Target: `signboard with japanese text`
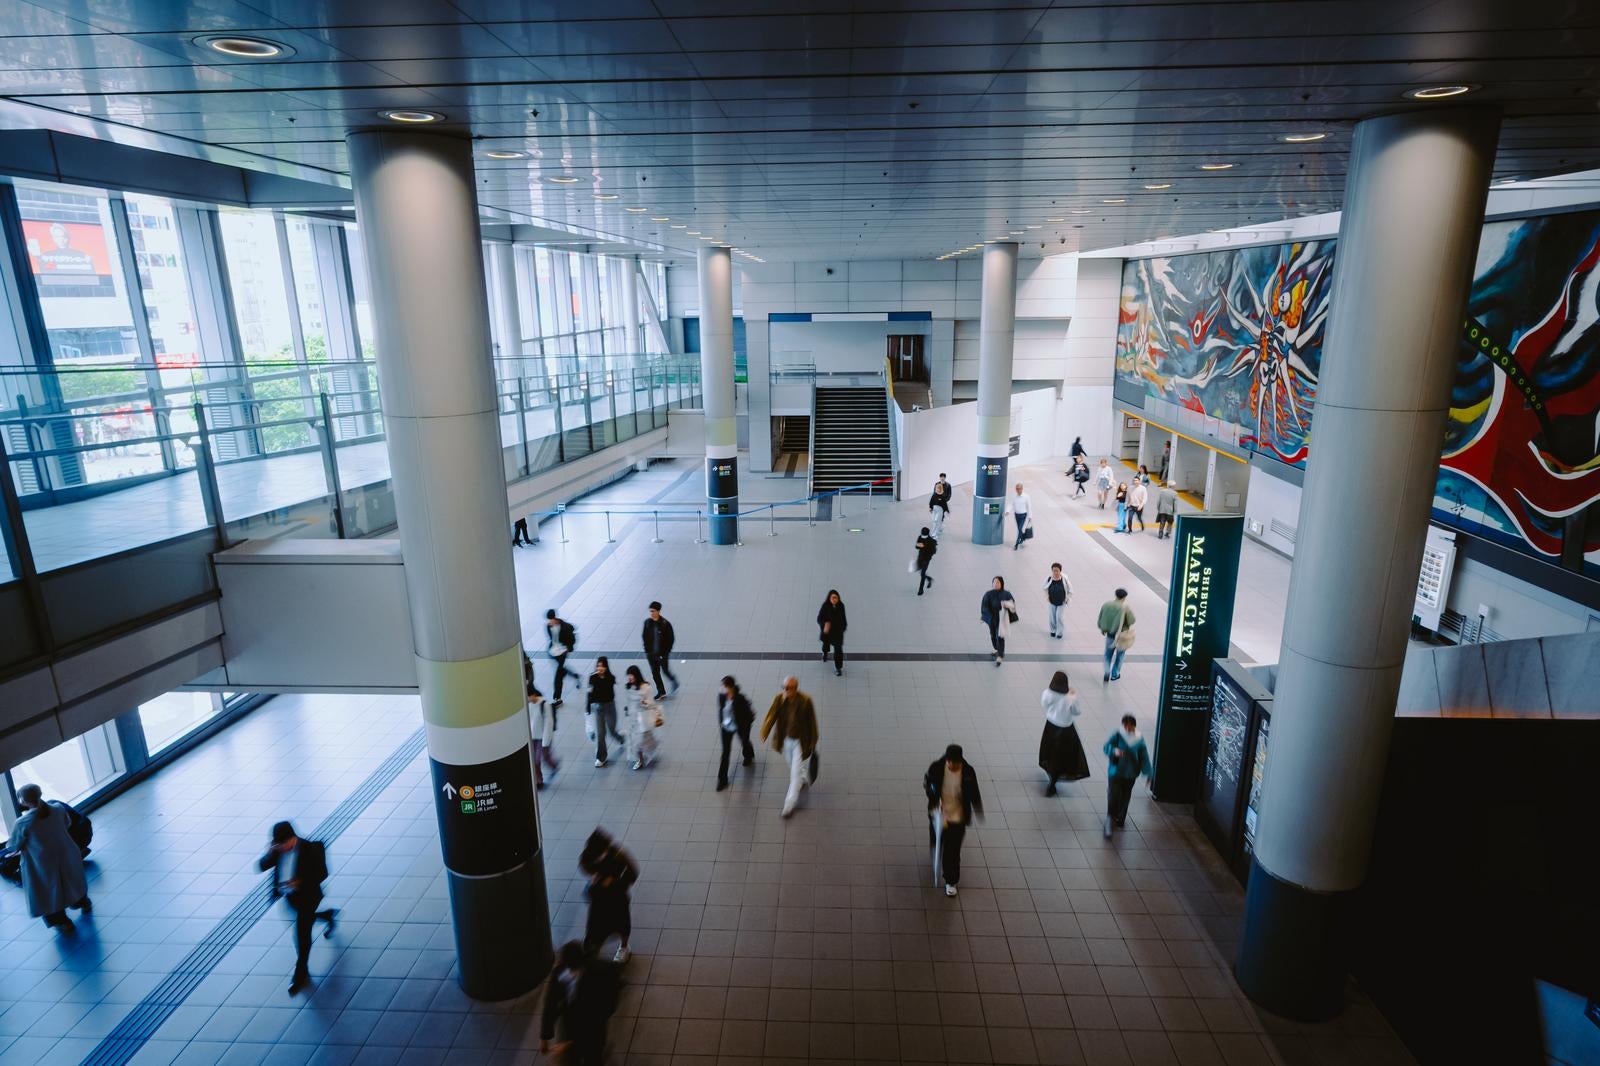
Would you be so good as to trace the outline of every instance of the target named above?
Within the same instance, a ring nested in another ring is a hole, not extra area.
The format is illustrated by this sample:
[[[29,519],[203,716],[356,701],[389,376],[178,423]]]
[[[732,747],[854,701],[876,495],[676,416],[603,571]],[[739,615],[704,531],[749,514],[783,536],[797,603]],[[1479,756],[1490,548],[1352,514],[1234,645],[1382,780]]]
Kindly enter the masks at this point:
[[[538,829],[528,748],[486,764],[462,766],[430,761],[445,866],[455,873],[476,876],[502,872],[532,857],[538,849]]]
[[[1198,790],[1212,701],[1212,662],[1228,655],[1244,520],[1242,515],[1181,514],[1177,518],[1156,731],[1152,791],[1159,801],[1194,802]]]

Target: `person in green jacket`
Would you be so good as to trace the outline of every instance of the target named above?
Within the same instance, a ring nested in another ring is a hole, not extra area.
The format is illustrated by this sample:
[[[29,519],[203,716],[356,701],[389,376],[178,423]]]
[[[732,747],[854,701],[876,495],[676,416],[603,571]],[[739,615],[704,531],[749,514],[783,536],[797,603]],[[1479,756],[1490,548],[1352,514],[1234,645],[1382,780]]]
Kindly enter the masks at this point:
[[[1103,746],[1103,751],[1108,758],[1108,808],[1104,828],[1104,837],[1110,840],[1114,828],[1123,828],[1134,786],[1141,775],[1150,775],[1152,767],[1150,756],[1144,739],[1138,730],[1135,716],[1125,714],[1121,720],[1121,729],[1110,736]]]
[[[1135,615],[1127,603],[1128,591],[1118,587],[1113,598],[1102,605],[1097,620],[1097,627],[1105,638],[1103,681],[1119,680],[1123,660],[1127,650],[1132,646]]]

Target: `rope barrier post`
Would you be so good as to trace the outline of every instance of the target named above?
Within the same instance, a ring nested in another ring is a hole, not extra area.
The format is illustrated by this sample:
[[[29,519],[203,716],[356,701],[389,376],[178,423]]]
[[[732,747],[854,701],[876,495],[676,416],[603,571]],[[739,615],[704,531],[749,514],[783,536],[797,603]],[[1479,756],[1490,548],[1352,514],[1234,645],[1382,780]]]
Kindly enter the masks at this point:
[[[775,529],[775,514],[776,506],[769,507],[769,537],[773,537],[777,536]]]
[[[835,497],[838,504],[838,518],[843,519],[846,517],[844,509],[844,504],[846,496],[845,490],[839,490],[835,493]]]
[[[808,527],[814,527],[815,522],[816,500],[814,496],[807,500],[808,506]]]
[[[696,513],[697,517],[697,534],[695,544],[705,544],[704,527],[704,511],[697,509]]]
[[[872,505],[874,483],[870,481],[867,483],[868,491],[868,503],[867,510],[869,513],[873,510]]]
[[[615,543],[613,535],[612,537],[610,512],[608,510],[604,512],[606,528],[606,537],[607,543]]]
[[[565,507],[558,508],[558,518],[560,525],[560,532],[561,534],[560,543],[565,544],[570,542],[565,533],[564,521]]]
[[[654,534],[652,542],[658,544],[664,542],[660,536],[659,525],[659,513],[653,510]]]

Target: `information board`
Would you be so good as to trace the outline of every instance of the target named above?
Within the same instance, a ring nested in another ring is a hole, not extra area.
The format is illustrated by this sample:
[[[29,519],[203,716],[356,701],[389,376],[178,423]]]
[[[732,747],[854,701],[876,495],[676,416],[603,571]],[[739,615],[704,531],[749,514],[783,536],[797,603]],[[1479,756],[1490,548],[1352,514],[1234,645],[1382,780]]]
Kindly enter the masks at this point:
[[[1183,514],[1177,517],[1156,730],[1152,792],[1159,801],[1194,802],[1205,753],[1207,723],[1212,702],[1212,662],[1228,654],[1244,518],[1240,515]]]
[[[479,876],[501,872],[531,858],[538,849],[538,833],[529,750],[525,747],[515,753],[489,763],[463,766],[430,761],[444,863],[454,873]]]
[[[978,461],[974,495],[980,498],[988,499],[1004,497],[1006,493],[1006,482],[1008,463],[1006,458],[985,458]]]
[[[1269,730],[1271,717],[1270,709],[1260,708],[1257,713],[1258,718],[1254,738],[1252,758],[1249,767],[1249,789],[1244,811],[1242,837],[1242,856],[1246,867],[1253,852],[1259,817],[1263,781],[1268,751]]]
[[[1455,554],[1455,533],[1430,525],[1418,578],[1414,607],[1414,618],[1422,627],[1437,632],[1449,593]]]
[[[1197,819],[1223,855],[1229,857],[1235,848],[1234,840],[1251,714],[1251,695],[1219,660],[1215,673],[1212,704],[1206,740],[1205,759],[1195,810]]]

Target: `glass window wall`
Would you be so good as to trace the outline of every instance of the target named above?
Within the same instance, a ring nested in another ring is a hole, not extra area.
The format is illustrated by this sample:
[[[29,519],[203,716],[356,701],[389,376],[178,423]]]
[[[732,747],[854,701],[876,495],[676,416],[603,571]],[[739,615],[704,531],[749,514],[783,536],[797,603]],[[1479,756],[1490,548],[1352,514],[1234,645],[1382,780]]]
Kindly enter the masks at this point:
[[[138,713],[147,752],[151,757],[168,748],[222,713],[225,707],[224,698],[221,693],[203,692],[173,691],[140,705]]]
[[[30,783],[39,785],[47,799],[59,799],[71,803],[109,783],[124,771],[114,725],[107,723],[14,766],[10,772],[14,788]]]

